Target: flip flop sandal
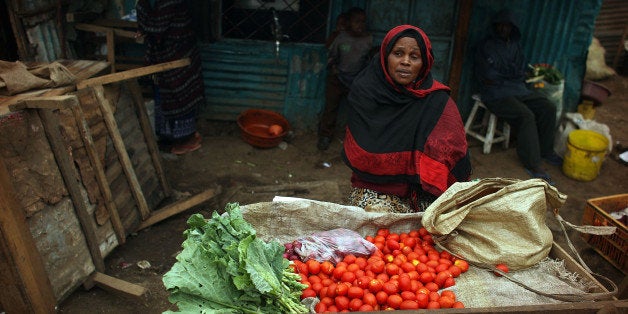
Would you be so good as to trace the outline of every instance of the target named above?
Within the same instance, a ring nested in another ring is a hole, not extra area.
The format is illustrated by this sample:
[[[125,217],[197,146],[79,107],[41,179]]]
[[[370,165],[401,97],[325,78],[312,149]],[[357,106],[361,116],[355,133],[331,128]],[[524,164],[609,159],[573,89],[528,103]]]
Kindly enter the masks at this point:
[[[525,170],[531,177],[545,180],[548,184],[553,185],[554,185],[554,183],[550,176],[545,172],[534,172],[533,170],[526,168],[524,168]]]
[[[187,144],[182,144],[176,145],[171,149],[171,153],[178,155],[180,155],[188,153],[197,150],[201,147],[202,138],[198,132],[195,132],[194,137],[192,142]]]

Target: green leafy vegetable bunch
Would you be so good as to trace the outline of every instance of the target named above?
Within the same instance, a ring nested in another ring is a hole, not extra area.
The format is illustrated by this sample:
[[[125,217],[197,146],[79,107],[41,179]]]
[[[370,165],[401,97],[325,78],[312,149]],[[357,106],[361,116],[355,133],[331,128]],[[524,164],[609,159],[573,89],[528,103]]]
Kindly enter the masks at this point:
[[[180,312],[191,313],[307,313],[308,309],[300,303],[300,295],[305,286],[299,282],[300,278],[289,266],[289,261],[283,258],[284,248],[278,241],[266,242],[257,238],[255,230],[243,217],[238,204],[227,204],[224,214],[213,213],[211,219],[206,219],[200,214],[194,214],[187,221],[189,229],[184,232],[186,238],[182,245],[183,249],[176,257],[177,261],[163,277],[163,283],[170,293],[169,301],[177,306]]]

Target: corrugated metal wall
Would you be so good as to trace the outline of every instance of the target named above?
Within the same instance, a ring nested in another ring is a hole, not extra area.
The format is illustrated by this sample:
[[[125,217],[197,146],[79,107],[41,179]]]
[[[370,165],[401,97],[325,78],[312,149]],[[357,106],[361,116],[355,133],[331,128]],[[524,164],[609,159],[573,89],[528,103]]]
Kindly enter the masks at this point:
[[[487,32],[491,18],[495,13],[504,8],[508,8],[518,16],[525,54],[530,64],[541,63],[549,63],[558,68],[565,76],[565,84],[563,112],[573,111],[578,105],[582,80],[585,71],[587,51],[593,34],[595,19],[601,7],[602,0],[581,0],[577,1],[565,0],[500,1],[496,0],[475,0],[468,32],[468,40],[458,99],[458,103],[464,118],[468,115],[472,105],[471,96],[475,91],[473,72],[473,56],[474,46]]]
[[[625,63],[624,43],[622,39],[628,40],[622,36],[628,36],[628,1],[624,0],[604,0],[598,16],[595,23],[595,29],[594,36],[599,39],[606,51],[605,58],[607,64],[617,70]],[[622,69],[625,71],[628,69]]]
[[[200,45],[203,68],[203,75],[208,106],[202,115],[212,119],[235,120],[239,113],[250,108],[267,109],[282,113],[297,128],[311,128],[315,126],[317,113],[321,110],[324,97],[324,84],[326,57],[326,50],[322,44],[289,43],[281,43],[277,55],[275,43],[268,41],[226,39],[215,43]]]

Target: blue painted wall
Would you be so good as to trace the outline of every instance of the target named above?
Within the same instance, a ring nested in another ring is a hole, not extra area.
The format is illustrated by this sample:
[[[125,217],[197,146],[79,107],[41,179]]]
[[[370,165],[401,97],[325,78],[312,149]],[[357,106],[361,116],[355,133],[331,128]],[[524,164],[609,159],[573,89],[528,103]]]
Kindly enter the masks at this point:
[[[512,0],[508,1],[498,0],[475,0],[468,32],[468,38],[461,77],[461,84],[457,100],[463,117],[467,116],[472,106],[471,96],[475,90],[472,70],[474,45],[486,34],[491,17],[501,9],[507,8],[514,12],[517,16],[522,34],[522,43],[524,47],[524,52],[530,64],[541,63],[547,63],[553,65],[565,75],[565,87],[563,101],[563,112],[573,112],[578,105],[582,80],[586,69],[586,60],[588,49],[593,33],[595,20],[601,7],[602,0],[536,0],[524,1]]]

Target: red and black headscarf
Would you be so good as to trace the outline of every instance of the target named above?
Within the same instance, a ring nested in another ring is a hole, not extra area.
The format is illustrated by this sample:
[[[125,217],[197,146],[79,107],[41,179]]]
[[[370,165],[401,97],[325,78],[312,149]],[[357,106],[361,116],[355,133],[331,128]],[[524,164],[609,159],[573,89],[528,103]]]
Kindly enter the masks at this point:
[[[348,99],[348,119],[343,155],[345,162],[354,172],[353,186],[373,189],[381,192],[407,197],[411,190],[417,188],[438,197],[454,182],[469,180],[471,169],[464,128],[457,106],[450,97],[448,87],[432,78],[431,71],[433,60],[430,40],[421,29],[410,25],[402,25],[394,28],[386,35],[380,48],[379,56],[374,57],[369,64],[354,80]],[[405,86],[395,83],[387,71],[387,58],[398,39],[404,37],[415,38],[421,50],[423,67],[416,81]]]

